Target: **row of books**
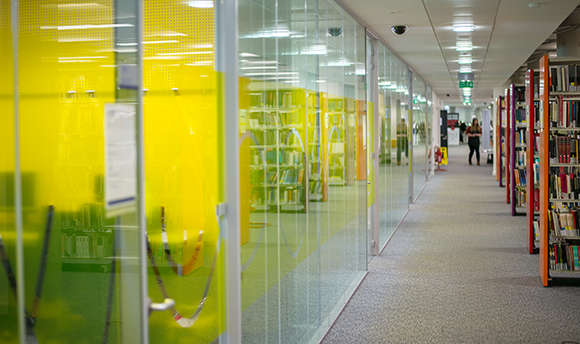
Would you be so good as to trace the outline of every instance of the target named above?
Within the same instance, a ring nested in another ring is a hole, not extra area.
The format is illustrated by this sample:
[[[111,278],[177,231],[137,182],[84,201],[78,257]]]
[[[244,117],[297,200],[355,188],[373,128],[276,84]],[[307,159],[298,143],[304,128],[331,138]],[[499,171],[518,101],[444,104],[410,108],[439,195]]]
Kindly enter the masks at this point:
[[[515,142],[513,142],[517,145],[526,145],[526,134],[525,130],[517,130],[515,133]]]
[[[550,77],[550,91],[554,92],[562,92],[575,91],[579,90],[580,78],[580,65],[570,64],[572,65],[555,66],[551,66],[549,71]]]
[[[520,168],[525,168],[526,165],[527,167],[526,151],[524,150],[516,150],[514,155],[515,161],[516,166]]]
[[[253,157],[253,165],[270,164],[276,167],[276,164],[283,165],[290,165],[301,166],[303,163],[303,156],[302,152],[294,150],[286,150],[269,149],[265,150],[256,151]]]
[[[304,175],[304,169],[287,168],[280,171],[268,171],[268,179],[271,184],[283,184],[287,185],[302,184],[303,179]]]
[[[522,208],[526,207],[526,193],[525,189],[516,189],[515,192],[515,197],[514,202],[515,200],[515,206],[518,207]]]
[[[270,90],[272,91],[256,92],[252,92],[250,96],[251,103],[260,106],[276,106],[289,107],[295,105],[294,98],[295,90]]]
[[[515,109],[515,114],[514,112],[516,123],[521,123],[526,121],[526,109],[522,107],[519,107]]]
[[[514,172],[515,182],[515,186],[524,187],[526,186],[526,170],[524,169],[515,169]]]
[[[552,210],[548,210],[548,227],[551,235],[555,238],[562,238],[569,237],[580,236],[580,228],[578,227],[579,219],[579,212],[575,209],[567,209],[562,211]]]
[[[540,168],[539,159],[534,159],[533,168],[533,179],[534,185],[538,185],[540,182]]]
[[[90,233],[83,232],[81,233],[61,233],[61,256],[64,258],[104,258],[110,255],[112,248],[113,233],[100,233],[96,232]]]
[[[580,260],[579,251],[580,249],[578,245],[570,245],[563,243],[556,244],[549,244],[549,262],[551,270],[564,271],[580,271]]]
[[[552,135],[550,139],[549,152],[550,163],[577,163],[577,156],[580,137],[576,134],[573,136],[568,136]]]
[[[562,96],[558,96],[556,101],[551,101],[549,107],[550,105],[550,121],[552,127],[561,128],[565,128],[572,127],[576,128],[580,127],[580,101],[574,100],[564,100]]]
[[[580,172],[572,173],[549,173],[549,187],[550,197],[560,200],[578,200],[580,195]]]
[[[310,183],[309,188],[310,190],[309,191],[311,196],[317,196],[322,194],[322,184],[320,180],[311,180]]]

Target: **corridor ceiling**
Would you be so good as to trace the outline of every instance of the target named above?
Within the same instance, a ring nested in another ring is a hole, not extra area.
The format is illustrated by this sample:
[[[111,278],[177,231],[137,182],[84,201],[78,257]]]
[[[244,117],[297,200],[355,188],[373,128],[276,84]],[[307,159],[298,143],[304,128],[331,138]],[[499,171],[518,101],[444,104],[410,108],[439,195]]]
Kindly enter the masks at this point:
[[[448,105],[460,104],[462,100],[461,93],[458,87],[458,72],[461,66],[467,72],[470,66],[474,73],[473,104],[492,101],[494,88],[502,88],[512,74],[579,4],[579,0],[395,0],[341,0],[340,3],[364,23],[433,87],[436,94]],[[408,25],[406,34],[398,36],[391,32],[392,25]]]

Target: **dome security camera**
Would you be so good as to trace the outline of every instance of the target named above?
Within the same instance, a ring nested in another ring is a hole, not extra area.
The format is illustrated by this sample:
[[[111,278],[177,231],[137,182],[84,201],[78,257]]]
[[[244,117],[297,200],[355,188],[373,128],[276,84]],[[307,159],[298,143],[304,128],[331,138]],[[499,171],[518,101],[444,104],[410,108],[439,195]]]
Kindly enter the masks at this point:
[[[333,27],[328,29],[328,32],[331,37],[336,37],[341,36],[342,32],[342,27]]]
[[[395,25],[391,27],[392,32],[397,35],[403,35],[407,30],[407,26],[405,25]]]

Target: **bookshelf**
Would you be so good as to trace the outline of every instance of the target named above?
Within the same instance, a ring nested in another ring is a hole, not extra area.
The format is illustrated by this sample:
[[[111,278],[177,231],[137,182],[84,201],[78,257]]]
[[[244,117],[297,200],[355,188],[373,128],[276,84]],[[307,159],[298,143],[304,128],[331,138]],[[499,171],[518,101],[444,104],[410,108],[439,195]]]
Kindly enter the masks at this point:
[[[307,187],[306,167],[307,163],[305,143],[303,139],[304,126],[300,114],[302,107],[298,98],[300,93],[292,89],[279,89],[262,92],[255,92],[251,94],[251,106],[248,111],[248,127],[252,135],[253,143],[250,147],[250,175],[252,187],[251,206],[254,211],[285,211],[289,212],[306,211],[308,199],[306,195]]]
[[[540,154],[540,230],[539,253],[539,271],[543,286],[549,286],[553,279],[564,278],[580,278],[580,232],[578,224],[580,223],[580,166],[578,158],[580,136],[576,128],[580,128],[580,93],[576,92],[577,76],[580,69],[580,61],[567,61],[549,60],[547,55],[540,59],[539,70],[540,78],[539,82]]]
[[[494,128],[495,150],[494,154],[496,175],[496,181],[498,182],[498,186],[502,186],[501,169],[501,123],[501,101],[499,96],[495,102],[496,115],[495,117]]]
[[[323,136],[320,106],[320,97],[316,92],[308,91],[307,94],[307,109],[308,131],[309,145],[308,143],[309,165],[309,190],[308,197],[309,201],[323,201],[323,194],[325,178],[324,177],[324,167]]]
[[[345,101],[343,98],[329,98],[328,103],[327,120],[329,135],[328,133],[329,177],[329,185],[337,186],[338,185],[345,185],[346,180],[345,149],[346,138]]]
[[[499,96],[497,101],[498,105],[498,145],[498,163],[499,185],[500,187],[504,187],[506,184],[506,172],[507,160],[506,156],[507,146],[507,139],[506,135],[507,125],[507,117],[505,111],[505,96]]]
[[[526,184],[527,180],[526,169],[527,164],[526,157],[527,139],[526,135],[528,128],[528,122],[526,117],[525,98],[525,86],[512,84],[509,91],[510,99],[509,105],[511,114],[510,119],[510,165],[509,165],[511,184],[511,212],[513,216],[524,214],[526,210]]]
[[[526,116],[528,125],[527,136],[528,148],[526,151],[526,158],[527,162],[526,171],[526,176],[529,181],[526,185],[526,194],[527,200],[526,204],[527,222],[527,234],[528,250],[530,254],[538,253],[539,247],[539,157],[539,146],[538,142],[539,138],[538,105],[538,93],[539,81],[538,83],[539,74],[532,69],[526,71]]]
[[[506,187],[506,203],[510,205],[511,187],[511,181],[512,177],[510,160],[512,152],[510,142],[514,140],[510,140],[512,134],[511,131],[512,114],[511,109],[511,89],[509,88],[505,90],[504,106],[502,106],[504,110],[505,116],[501,116],[505,119],[503,134],[505,139],[502,151],[505,159],[504,167],[504,171]]]

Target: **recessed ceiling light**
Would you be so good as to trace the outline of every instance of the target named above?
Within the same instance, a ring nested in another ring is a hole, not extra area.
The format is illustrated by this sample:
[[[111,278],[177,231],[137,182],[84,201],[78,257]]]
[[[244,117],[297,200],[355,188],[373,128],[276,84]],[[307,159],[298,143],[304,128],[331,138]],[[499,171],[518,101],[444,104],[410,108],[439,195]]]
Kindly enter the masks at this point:
[[[211,0],[192,0],[187,2],[188,6],[195,8],[203,8],[205,9],[214,7],[213,1]]]
[[[475,25],[471,24],[454,24],[453,27],[453,31],[458,32],[473,32],[475,29]]]
[[[471,66],[462,66],[459,68],[459,72],[464,73],[471,73],[473,70]]]
[[[461,57],[460,59],[459,57],[458,64],[471,64],[473,62],[472,58],[468,57]]]
[[[456,49],[456,51],[461,52],[466,52],[474,50],[472,46],[458,46],[454,49]]]

